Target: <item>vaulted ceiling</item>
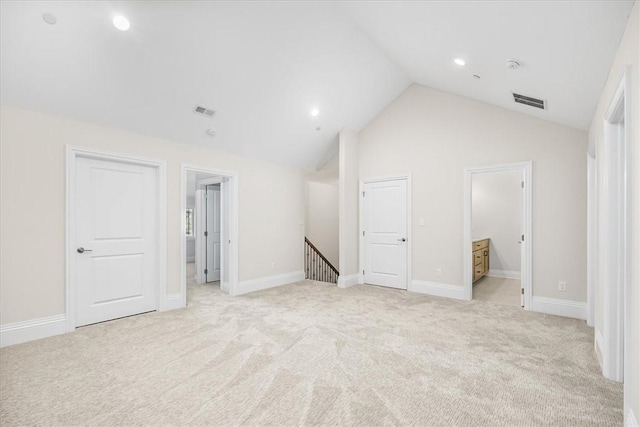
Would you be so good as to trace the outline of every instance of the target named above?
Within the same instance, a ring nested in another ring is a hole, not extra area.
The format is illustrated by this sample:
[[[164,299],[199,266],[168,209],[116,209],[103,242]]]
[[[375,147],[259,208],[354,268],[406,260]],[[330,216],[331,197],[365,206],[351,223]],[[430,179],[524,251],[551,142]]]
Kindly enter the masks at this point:
[[[633,1],[605,1],[533,2],[512,0],[504,2],[105,2],[1,2],[0,77],[0,102],[124,129],[307,168],[320,167],[335,151],[337,134],[341,128],[361,129],[413,81],[574,127],[587,129]],[[512,103],[511,91],[545,99],[549,109],[541,111]],[[126,15],[132,26],[127,32],[118,31],[111,22],[115,15]],[[197,104],[217,111],[212,118],[192,113]],[[522,64],[518,70],[506,70],[505,60],[514,58]],[[56,17],[54,26],[42,20],[45,12]],[[463,57],[468,64],[461,68],[452,62],[455,57]],[[206,134],[212,128],[216,136]]]

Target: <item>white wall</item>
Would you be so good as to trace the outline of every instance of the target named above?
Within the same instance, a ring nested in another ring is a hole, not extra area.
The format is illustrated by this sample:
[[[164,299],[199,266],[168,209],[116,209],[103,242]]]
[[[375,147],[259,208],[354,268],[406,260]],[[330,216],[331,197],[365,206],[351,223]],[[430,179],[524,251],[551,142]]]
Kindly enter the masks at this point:
[[[519,277],[521,269],[521,246],[518,242],[523,231],[522,221],[523,209],[523,191],[521,187],[522,177],[520,172],[511,171],[494,173],[474,174],[472,180],[472,237],[490,237],[490,274],[505,275],[515,277]]]
[[[413,180],[412,209],[413,279],[463,286],[463,175],[465,167],[533,160],[533,295],[581,302],[586,301],[586,168],[587,136],[585,132],[419,85],[412,85],[359,133],[359,175],[361,179],[410,173]],[[558,280],[567,282],[567,292],[558,292]],[[442,277],[435,277],[435,268],[442,268]],[[425,226],[419,226],[419,218],[425,218]]]
[[[182,221],[180,162],[238,173],[239,189],[239,280],[246,281],[278,274],[303,271],[303,251],[304,217],[302,172],[298,169],[233,155],[187,144],[141,135],[118,129],[99,126],[11,107],[3,106],[0,111],[0,162],[1,167],[0,254],[0,324],[5,324],[63,314],[65,310],[65,144],[163,160],[167,161],[167,292],[171,295],[180,291]]]
[[[359,182],[358,175],[359,165],[358,152],[359,148],[358,133],[345,129],[340,132],[339,139],[339,265],[338,269],[341,277],[357,275],[359,271],[358,236],[359,223],[358,200]]]
[[[599,163],[598,153],[602,153],[604,148],[604,116],[626,67],[631,65],[631,97],[632,109],[630,116],[634,122],[625,124],[631,126],[633,135],[632,140],[627,142],[632,165],[629,177],[631,200],[631,230],[628,234],[632,261],[630,286],[627,290],[626,299],[628,316],[627,331],[629,339],[625,343],[626,348],[624,381],[625,421],[633,411],[637,422],[640,422],[640,261],[640,196],[640,124],[640,10],[640,3],[636,2],[629,18],[626,29],[620,44],[598,104],[589,133],[589,149],[591,154],[595,155],[597,164]],[[604,321],[603,316],[604,284],[598,283],[595,294],[595,332],[602,331]],[[598,187],[599,206],[598,210],[602,212],[603,204],[602,192],[604,181],[601,168],[597,166],[596,179]],[[598,263],[600,271],[602,259]]]
[[[307,237],[329,261],[337,269],[339,258],[338,229],[338,183],[331,184],[315,182],[306,182],[306,208],[305,233]]]

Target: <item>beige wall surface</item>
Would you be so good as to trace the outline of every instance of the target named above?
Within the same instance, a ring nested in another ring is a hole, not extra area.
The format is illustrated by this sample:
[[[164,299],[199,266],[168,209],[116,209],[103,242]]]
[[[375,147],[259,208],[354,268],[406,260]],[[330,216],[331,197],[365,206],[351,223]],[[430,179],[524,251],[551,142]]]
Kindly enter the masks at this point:
[[[306,207],[305,232],[306,236],[330,262],[336,269],[338,265],[338,184],[332,184],[313,182],[306,182]]]
[[[626,68],[630,66],[631,86],[630,90],[632,109],[629,115],[632,119],[630,125],[633,133],[632,140],[627,142],[632,165],[629,177],[631,200],[631,230],[628,234],[631,253],[631,276],[626,296],[627,307],[629,312],[628,335],[631,339],[625,343],[628,352],[625,356],[625,417],[633,410],[636,420],[640,423],[640,261],[640,196],[640,125],[640,3],[636,2],[628,20],[627,26],[608,76],[589,131],[590,154],[595,154],[597,165],[599,161],[598,153],[602,153],[604,148],[604,119],[605,113],[622,78]],[[602,330],[604,320],[603,316],[604,286],[599,283],[596,287],[595,304],[595,330]],[[601,168],[595,167],[599,171],[595,179],[602,191],[603,177]],[[600,212],[604,199],[600,198]]]
[[[581,131],[419,85],[412,85],[359,133],[359,175],[361,179],[410,173],[412,177],[413,279],[459,285],[463,284],[463,175],[465,167],[492,165],[532,160],[533,166],[533,295],[577,301],[586,301],[586,169],[587,133]],[[558,291],[558,281],[567,282],[567,292]],[[442,268],[442,277],[435,277],[435,268]],[[419,218],[425,218],[425,226],[419,226]]]
[[[358,134],[350,130],[341,130],[339,137],[339,265],[338,269],[341,276],[346,276],[357,274],[359,270],[358,237],[358,224],[359,220],[358,203],[359,180],[358,175]]]
[[[0,112],[1,199],[0,324],[6,324],[65,313],[65,148],[66,144],[124,154],[167,161],[167,294],[180,292],[181,268],[181,163],[239,173],[239,281],[303,270],[303,247],[304,221],[303,182],[301,170],[194,146],[24,110],[3,106]]]

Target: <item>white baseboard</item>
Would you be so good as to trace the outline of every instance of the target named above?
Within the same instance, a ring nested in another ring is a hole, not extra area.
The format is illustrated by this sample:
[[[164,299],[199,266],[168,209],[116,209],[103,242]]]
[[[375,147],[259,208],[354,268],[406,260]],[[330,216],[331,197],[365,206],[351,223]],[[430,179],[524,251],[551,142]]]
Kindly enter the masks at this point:
[[[177,309],[185,307],[184,301],[181,293],[174,293],[176,294],[167,295],[164,300],[160,311],[165,311]]]
[[[568,300],[534,296],[532,299],[531,311],[579,319],[586,320],[587,316],[587,306],[586,302],[579,302]]]
[[[640,426],[634,413],[632,409],[630,407],[627,413],[627,414],[625,422],[625,427],[640,427]]]
[[[62,334],[67,333],[67,324],[65,314],[53,316],[9,324],[0,326],[0,347],[3,347]]]
[[[337,285],[341,288],[346,288],[350,287],[359,283],[359,275],[360,274],[357,273],[353,274],[344,276],[342,275],[338,277]]]
[[[237,291],[233,294],[237,295],[241,295],[257,291],[271,288],[304,280],[305,276],[304,271],[296,271],[292,272],[264,277],[247,281],[239,282]]]
[[[521,276],[521,272],[519,271],[500,270],[496,270],[490,269],[488,273],[487,272],[487,276],[499,278],[516,279],[520,280]]]
[[[455,299],[461,300],[465,300],[464,295],[464,290],[463,286],[442,283],[417,280],[412,280],[407,290],[413,292],[430,295]]]

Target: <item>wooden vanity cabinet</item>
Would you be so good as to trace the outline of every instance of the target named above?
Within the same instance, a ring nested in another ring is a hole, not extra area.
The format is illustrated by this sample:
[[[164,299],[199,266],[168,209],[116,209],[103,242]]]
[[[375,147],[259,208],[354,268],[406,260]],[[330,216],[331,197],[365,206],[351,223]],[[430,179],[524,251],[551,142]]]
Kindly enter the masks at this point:
[[[487,274],[489,270],[489,239],[483,239],[485,240],[474,241],[472,244],[472,259],[473,279],[473,283],[479,279]]]

